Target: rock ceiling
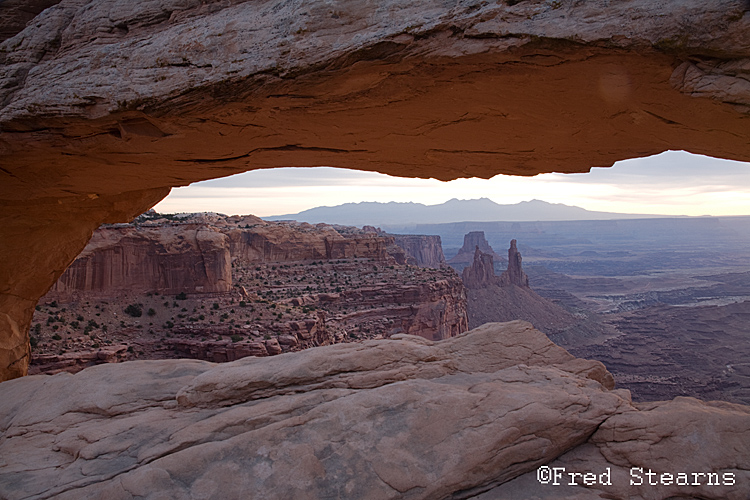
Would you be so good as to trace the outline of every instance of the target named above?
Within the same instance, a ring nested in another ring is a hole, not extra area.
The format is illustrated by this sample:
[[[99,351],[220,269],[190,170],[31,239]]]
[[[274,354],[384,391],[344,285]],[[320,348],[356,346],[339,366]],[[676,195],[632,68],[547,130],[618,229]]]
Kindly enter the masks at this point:
[[[557,0],[508,2],[454,1],[375,2],[150,0],[142,3],[117,0],[64,0],[35,17],[24,30],[0,44],[0,200],[2,207],[0,282],[0,380],[25,374],[28,361],[27,331],[33,307],[82,248],[99,223],[126,220],[148,209],[176,186],[259,168],[326,165],[376,171],[394,175],[448,179],[470,176],[490,177],[499,173],[533,175],[542,172],[582,172],[620,160],[675,149],[750,162],[750,4],[743,0],[710,1],[626,2]],[[0,5],[0,21],[13,18],[16,1]]]

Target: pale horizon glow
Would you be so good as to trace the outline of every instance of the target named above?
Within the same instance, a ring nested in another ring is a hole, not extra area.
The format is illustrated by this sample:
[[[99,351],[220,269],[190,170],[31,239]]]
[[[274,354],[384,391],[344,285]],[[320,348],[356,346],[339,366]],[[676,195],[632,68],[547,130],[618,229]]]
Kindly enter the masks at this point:
[[[588,210],[634,214],[685,215],[750,215],[750,163],[719,159],[677,151],[670,151],[654,156],[617,162],[612,168],[594,168],[589,174],[542,174],[532,177],[496,176],[489,180],[473,178],[445,182],[432,179],[399,178],[377,173],[327,167],[256,170],[228,177],[195,183],[186,187],[174,188],[169,196],[154,207],[159,213],[216,212],[231,215],[253,214],[261,217],[290,214],[320,206],[330,206],[360,202],[411,202],[429,205],[441,204],[453,198],[466,199],[488,198],[499,204],[513,204],[534,199],[577,206]]]

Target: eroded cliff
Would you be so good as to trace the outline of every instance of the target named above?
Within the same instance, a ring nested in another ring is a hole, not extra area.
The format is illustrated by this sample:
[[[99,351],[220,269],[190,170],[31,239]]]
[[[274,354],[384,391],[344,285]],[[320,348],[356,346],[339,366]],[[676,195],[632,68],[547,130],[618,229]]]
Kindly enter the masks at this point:
[[[182,292],[215,293],[228,292],[232,285],[230,248],[227,237],[216,229],[204,224],[181,224],[156,227],[130,226],[101,228],[95,232],[89,243],[82,253],[53,286],[50,292],[54,297],[64,297],[75,294],[94,296],[117,295],[127,291],[135,294],[151,292],[166,294],[177,294]]]

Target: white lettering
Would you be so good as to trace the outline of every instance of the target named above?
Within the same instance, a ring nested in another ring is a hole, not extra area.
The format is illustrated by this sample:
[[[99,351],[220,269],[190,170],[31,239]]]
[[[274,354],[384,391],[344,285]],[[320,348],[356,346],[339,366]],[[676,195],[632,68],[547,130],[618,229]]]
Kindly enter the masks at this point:
[[[630,485],[639,486],[643,484],[643,478],[637,473],[643,473],[643,469],[634,467],[630,469],[630,477],[631,475]],[[639,482],[634,482],[633,478],[634,478]]]
[[[538,468],[537,473],[537,480],[542,484],[549,484],[552,476],[550,467],[545,465]]]
[[[575,478],[577,476],[583,476],[583,474],[579,472],[572,472],[568,473],[570,477],[570,482],[567,484],[572,485],[577,485]]]
[[[559,481],[562,477],[562,473],[566,471],[564,467],[556,467],[552,469],[554,473],[553,478],[553,484],[556,485],[560,485]]]
[[[734,473],[730,472],[726,472],[722,474],[723,478],[723,482],[725,486],[731,486],[735,485],[735,477]]]

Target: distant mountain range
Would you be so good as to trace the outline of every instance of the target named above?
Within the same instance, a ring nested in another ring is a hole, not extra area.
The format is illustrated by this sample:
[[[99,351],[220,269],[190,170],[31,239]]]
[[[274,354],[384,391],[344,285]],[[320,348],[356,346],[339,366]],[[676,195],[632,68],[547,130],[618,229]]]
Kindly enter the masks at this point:
[[[384,227],[404,227],[417,224],[427,224],[470,221],[552,221],[660,218],[667,217],[662,215],[630,214],[590,211],[579,207],[534,200],[511,204],[498,204],[487,198],[470,200],[452,199],[442,204],[428,205],[410,202],[406,203],[392,202],[387,203],[373,202],[349,203],[331,207],[317,207],[297,213],[262,218],[269,221],[290,220],[312,223],[325,223],[355,226],[370,225]]]

